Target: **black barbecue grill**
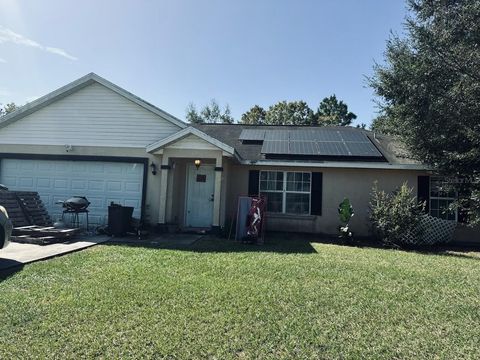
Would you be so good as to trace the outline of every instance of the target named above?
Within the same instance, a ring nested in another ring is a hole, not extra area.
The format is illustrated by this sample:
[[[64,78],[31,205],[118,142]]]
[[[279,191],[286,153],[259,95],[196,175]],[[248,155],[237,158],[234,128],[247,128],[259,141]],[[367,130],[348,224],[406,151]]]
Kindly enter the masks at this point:
[[[70,214],[72,224],[76,227],[80,227],[79,214],[83,213],[86,214],[86,226],[88,231],[89,225],[89,220],[88,216],[89,210],[87,209],[90,203],[86,197],[82,196],[74,196],[64,201],[58,201],[57,204],[61,204],[63,208],[62,219],[62,223],[64,220],[65,214]]]

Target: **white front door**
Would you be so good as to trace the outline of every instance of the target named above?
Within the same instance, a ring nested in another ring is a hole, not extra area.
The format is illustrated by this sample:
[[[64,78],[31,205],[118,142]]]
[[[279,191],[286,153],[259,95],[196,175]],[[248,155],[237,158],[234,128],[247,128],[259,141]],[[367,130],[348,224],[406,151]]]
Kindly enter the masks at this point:
[[[214,179],[215,175],[214,166],[210,165],[201,165],[198,169],[193,165],[189,165],[187,169],[187,185],[186,208],[186,220],[185,225],[189,227],[209,227],[212,226],[214,198]]]

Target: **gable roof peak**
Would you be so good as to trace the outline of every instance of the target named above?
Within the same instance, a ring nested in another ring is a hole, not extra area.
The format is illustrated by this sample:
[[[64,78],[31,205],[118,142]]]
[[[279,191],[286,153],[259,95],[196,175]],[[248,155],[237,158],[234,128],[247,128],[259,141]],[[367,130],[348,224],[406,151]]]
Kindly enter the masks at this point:
[[[0,129],[28,115],[85,87],[94,83],[98,83],[149,111],[159,116],[176,125],[182,129],[188,126],[186,123],[163,110],[120,87],[93,72],[91,72],[35,100],[0,118]]]

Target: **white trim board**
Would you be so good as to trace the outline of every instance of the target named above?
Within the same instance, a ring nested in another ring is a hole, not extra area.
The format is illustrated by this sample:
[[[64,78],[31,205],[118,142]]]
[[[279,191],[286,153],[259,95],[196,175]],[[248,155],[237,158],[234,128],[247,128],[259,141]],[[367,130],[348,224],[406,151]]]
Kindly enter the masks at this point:
[[[216,139],[193,127],[190,126],[178,132],[156,142],[147,146],[146,151],[150,153],[160,150],[163,148],[190,135],[194,135],[212,145],[233,156],[235,152],[234,148],[228,145],[227,145]]]
[[[374,169],[397,170],[408,170],[427,171],[431,169],[422,164],[391,164],[387,163],[365,162],[357,162],[359,163],[351,162],[308,162],[286,161],[263,161],[261,160],[254,162],[246,160],[241,162],[242,165],[255,166],[297,167],[310,168],[342,168],[365,169]]]

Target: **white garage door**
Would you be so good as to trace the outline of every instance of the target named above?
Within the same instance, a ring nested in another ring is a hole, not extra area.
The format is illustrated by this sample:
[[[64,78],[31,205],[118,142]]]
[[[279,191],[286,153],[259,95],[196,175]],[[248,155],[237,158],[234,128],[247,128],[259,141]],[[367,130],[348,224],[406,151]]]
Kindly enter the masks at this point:
[[[143,164],[137,163],[104,162],[94,161],[29,160],[8,159],[2,159],[0,165],[0,183],[4,184],[11,190],[38,191],[49,213],[54,221],[61,217],[62,207],[55,202],[65,200],[73,196],[86,196],[91,203],[89,207],[89,219],[91,224],[105,224],[107,221],[108,205],[112,202],[134,207],[134,217],[140,217],[143,181]],[[84,216],[80,215],[82,221]]]

